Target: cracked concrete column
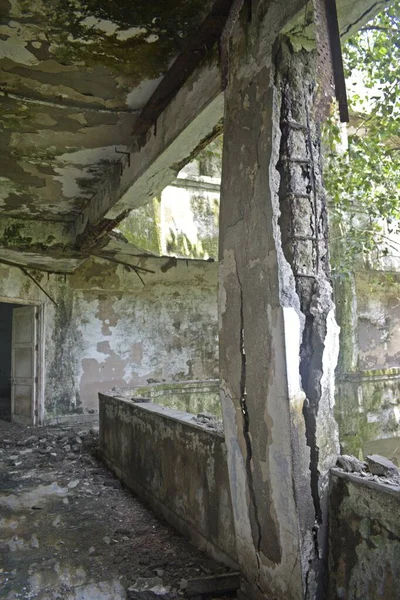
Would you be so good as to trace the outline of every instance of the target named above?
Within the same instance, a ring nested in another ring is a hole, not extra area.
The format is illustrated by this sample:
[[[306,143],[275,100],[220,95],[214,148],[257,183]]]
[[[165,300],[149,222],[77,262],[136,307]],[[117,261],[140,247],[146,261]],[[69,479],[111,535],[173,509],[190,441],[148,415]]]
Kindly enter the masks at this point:
[[[282,600],[323,598],[326,581],[328,469],[335,464],[338,449],[337,429],[333,414],[334,373],[338,348],[338,328],[335,321],[328,258],[326,204],[321,172],[320,131],[313,114],[316,85],[313,53],[303,51],[296,53],[288,40],[277,35],[295,6],[262,1],[253,3],[251,16],[246,8],[236,26],[231,44],[229,61],[230,83],[226,91],[220,232],[220,355],[221,393],[239,562],[247,581],[242,597]]]

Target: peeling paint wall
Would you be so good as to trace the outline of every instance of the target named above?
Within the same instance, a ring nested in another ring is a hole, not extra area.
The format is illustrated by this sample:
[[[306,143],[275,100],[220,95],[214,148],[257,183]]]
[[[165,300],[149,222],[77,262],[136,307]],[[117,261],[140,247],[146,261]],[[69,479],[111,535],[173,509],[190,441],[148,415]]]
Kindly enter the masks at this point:
[[[45,360],[45,407],[46,419],[78,418],[98,412],[98,392],[108,390],[113,387],[134,387],[148,383],[218,378],[217,323],[216,291],[217,281],[217,267],[213,263],[176,261],[172,264],[164,259],[141,259],[141,266],[156,272],[143,274],[144,286],[136,275],[123,267],[97,260],[88,261],[73,274],[68,276],[34,274],[57,304],[57,308],[18,268],[0,266],[0,297],[45,304],[46,355]]]
[[[339,283],[337,291],[338,316],[341,327],[341,350],[337,381],[338,392],[337,397],[336,414],[340,430],[340,440],[344,452],[353,454],[361,458],[366,452],[371,452],[371,442],[375,442],[373,451],[391,458],[396,454],[396,447],[400,445],[400,276],[394,273],[372,271],[357,272],[353,279]]]
[[[116,148],[123,151],[132,143],[131,132],[136,120],[135,110],[143,108],[178,53],[205,17],[210,7],[210,0],[176,0],[150,3],[146,0],[110,2],[103,0],[83,0],[76,2],[69,0],[3,0],[0,5],[0,121],[2,160],[0,166],[0,211],[3,215],[71,221],[78,218],[88,199],[93,195],[105,173],[122,157],[114,152]]]

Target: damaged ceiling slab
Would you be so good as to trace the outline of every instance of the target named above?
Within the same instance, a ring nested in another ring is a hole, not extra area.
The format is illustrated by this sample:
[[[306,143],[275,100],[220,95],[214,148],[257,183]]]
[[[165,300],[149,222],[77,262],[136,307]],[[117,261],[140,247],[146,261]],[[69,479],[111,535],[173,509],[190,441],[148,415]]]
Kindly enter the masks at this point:
[[[48,270],[70,272],[89,256],[110,243],[110,232],[131,210],[148,202],[176,177],[177,173],[196,151],[221,131],[223,112],[223,97],[217,43],[225,28],[232,5],[232,0],[185,0],[118,2],[102,0],[67,1],[59,0],[0,0],[0,212],[2,224],[0,239],[0,260]],[[338,6],[342,36],[346,34],[377,11],[377,3],[340,0]],[[298,20],[293,25],[296,35],[307,34],[299,31]],[[303,2],[297,1],[293,13],[302,9]]]
[[[144,107],[176,56],[207,14],[211,2],[179,0],[150,3],[145,1],[112,3],[100,0],[90,0],[82,2],[54,0],[50,1],[0,0],[0,126],[1,130],[0,153],[0,213],[3,221],[8,218],[37,222],[56,222],[55,230],[79,219],[86,203],[93,195],[111,164],[118,163],[132,141],[132,133],[140,111]],[[31,235],[33,245],[52,246]],[[74,243],[70,235],[69,246]]]

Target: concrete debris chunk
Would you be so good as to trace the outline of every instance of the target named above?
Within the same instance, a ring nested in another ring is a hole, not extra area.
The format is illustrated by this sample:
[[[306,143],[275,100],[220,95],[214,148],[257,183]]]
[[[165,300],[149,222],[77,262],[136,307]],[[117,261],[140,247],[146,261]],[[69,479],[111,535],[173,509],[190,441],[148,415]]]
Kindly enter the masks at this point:
[[[170,591],[170,588],[164,586],[162,581],[159,577],[143,578],[139,577],[136,581],[135,584],[129,587],[127,591],[127,596],[128,600],[152,600],[161,598],[164,600],[174,600],[179,597]]]
[[[214,415],[207,413],[200,413],[192,419],[197,423],[205,426],[210,429],[213,429],[219,431],[223,431],[223,425],[222,420]]]
[[[349,455],[342,455],[338,457],[337,464],[345,471],[350,473],[353,472],[361,473],[367,469],[367,464],[353,456]]]
[[[400,470],[393,462],[386,458],[382,456],[374,454],[366,457],[368,468],[371,473],[375,475],[386,477],[400,476]]]
[[[67,487],[70,489],[72,489],[78,486],[81,480],[77,479],[69,482]]]

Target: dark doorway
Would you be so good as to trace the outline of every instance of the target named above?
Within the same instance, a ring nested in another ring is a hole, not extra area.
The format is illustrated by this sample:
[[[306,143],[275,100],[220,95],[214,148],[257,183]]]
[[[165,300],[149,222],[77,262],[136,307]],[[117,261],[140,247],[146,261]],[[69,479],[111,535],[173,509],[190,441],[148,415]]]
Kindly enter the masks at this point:
[[[13,309],[20,305],[5,303],[0,303],[0,419],[11,421],[11,372],[12,350],[12,327]]]

